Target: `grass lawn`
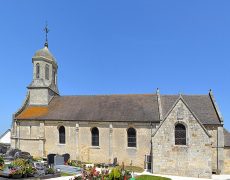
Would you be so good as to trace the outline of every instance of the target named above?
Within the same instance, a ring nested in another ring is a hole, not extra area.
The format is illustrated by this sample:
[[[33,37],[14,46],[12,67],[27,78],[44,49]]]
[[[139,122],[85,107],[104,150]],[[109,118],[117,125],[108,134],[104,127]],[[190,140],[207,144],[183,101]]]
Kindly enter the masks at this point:
[[[124,169],[130,171],[130,172],[134,171],[135,172],[141,173],[145,170],[143,168],[135,166],[125,166]],[[121,167],[121,166],[120,165],[120,167]]]
[[[146,175],[143,175],[136,177],[136,180],[171,180],[171,179],[163,177],[154,176]]]

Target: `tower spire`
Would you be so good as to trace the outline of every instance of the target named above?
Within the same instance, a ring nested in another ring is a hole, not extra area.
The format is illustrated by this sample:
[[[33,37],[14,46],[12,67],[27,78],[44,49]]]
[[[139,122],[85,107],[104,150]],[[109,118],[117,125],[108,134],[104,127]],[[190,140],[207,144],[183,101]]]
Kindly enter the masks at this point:
[[[48,48],[48,33],[49,31],[47,22],[46,21],[46,25],[44,29],[46,40],[45,38],[45,42],[44,46]]]

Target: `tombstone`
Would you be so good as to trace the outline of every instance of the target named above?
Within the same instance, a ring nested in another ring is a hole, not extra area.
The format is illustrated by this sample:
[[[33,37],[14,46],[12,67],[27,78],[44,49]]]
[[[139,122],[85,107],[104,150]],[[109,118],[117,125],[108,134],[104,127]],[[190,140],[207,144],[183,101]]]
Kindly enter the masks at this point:
[[[17,154],[21,152],[21,150],[17,149],[10,149],[6,154],[6,155],[11,157],[15,157],[16,152]]]
[[[19,155],[19,158],[26,159],[28,160],[33,158],[32,157],[29,152],[22,151]]]
[[[117,157],[115,157],[113,161],[113,166],[114,166],[118,165],[117,161]]]
[[[57,155],[55,154],[48,154],[47,157],[47,161],[48,165],[50,165],[54,164],[54,157]]]
[[[67,162],[70,158],[70,154],[66,153],[62,155],[64,158],[64,163],[68,163]]]
[[[7,150],[7,147],[3,145],[0,144],[0,153],[2,154],[6,154]]]
[[[54,156],[54,166],[59,165],[64,165],[64,157],[59,155],[55,155],[57,156]]]

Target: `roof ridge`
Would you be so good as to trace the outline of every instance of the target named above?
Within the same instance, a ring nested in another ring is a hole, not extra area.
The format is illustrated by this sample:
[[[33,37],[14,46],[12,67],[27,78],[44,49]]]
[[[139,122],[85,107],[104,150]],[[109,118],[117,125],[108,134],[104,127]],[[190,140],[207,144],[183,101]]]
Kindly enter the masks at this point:
[[[208,96],[208,94],[161,94],[161,96],[181,96],[179,95],[184,96]]]
[[[143,95],[141,96],[145,95],[148,96],[153,95],[157,95],[154,93],[150,94],[98,94],[92,95],[94,94],[89,95],[91,94],[87,95],[63,95],[58,97],[77,97],[92,96],[137,96],[141,95],[139,96]]]

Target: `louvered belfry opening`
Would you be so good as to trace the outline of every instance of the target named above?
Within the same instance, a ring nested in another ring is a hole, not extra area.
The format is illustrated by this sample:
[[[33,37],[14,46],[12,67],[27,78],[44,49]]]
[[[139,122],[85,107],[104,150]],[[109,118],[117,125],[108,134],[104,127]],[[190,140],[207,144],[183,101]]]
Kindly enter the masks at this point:
[[[128,143],[128,147],[136,147],[136,130],[133,128],[129,128],[127,131]]]
[[[92,128],[91,132],[92,136],[92,146],[99,146],[99,131],[97,127],[93,127],[95,128]]]
[[[38,62],[36,65],[36,78],[39,79],[40,77],[40,66]]]
[[[65,127],[63,126],[62,125],[59,129],[59,143],[61,144],[65,144]]]
[[[175,127],[175,145],[186,145],[186,129],[184,125],[182,124],[177,124]]]
[[[49,66],[50,65],[46,64],[45,69],[45,79],[48,80],[49,80]]]

